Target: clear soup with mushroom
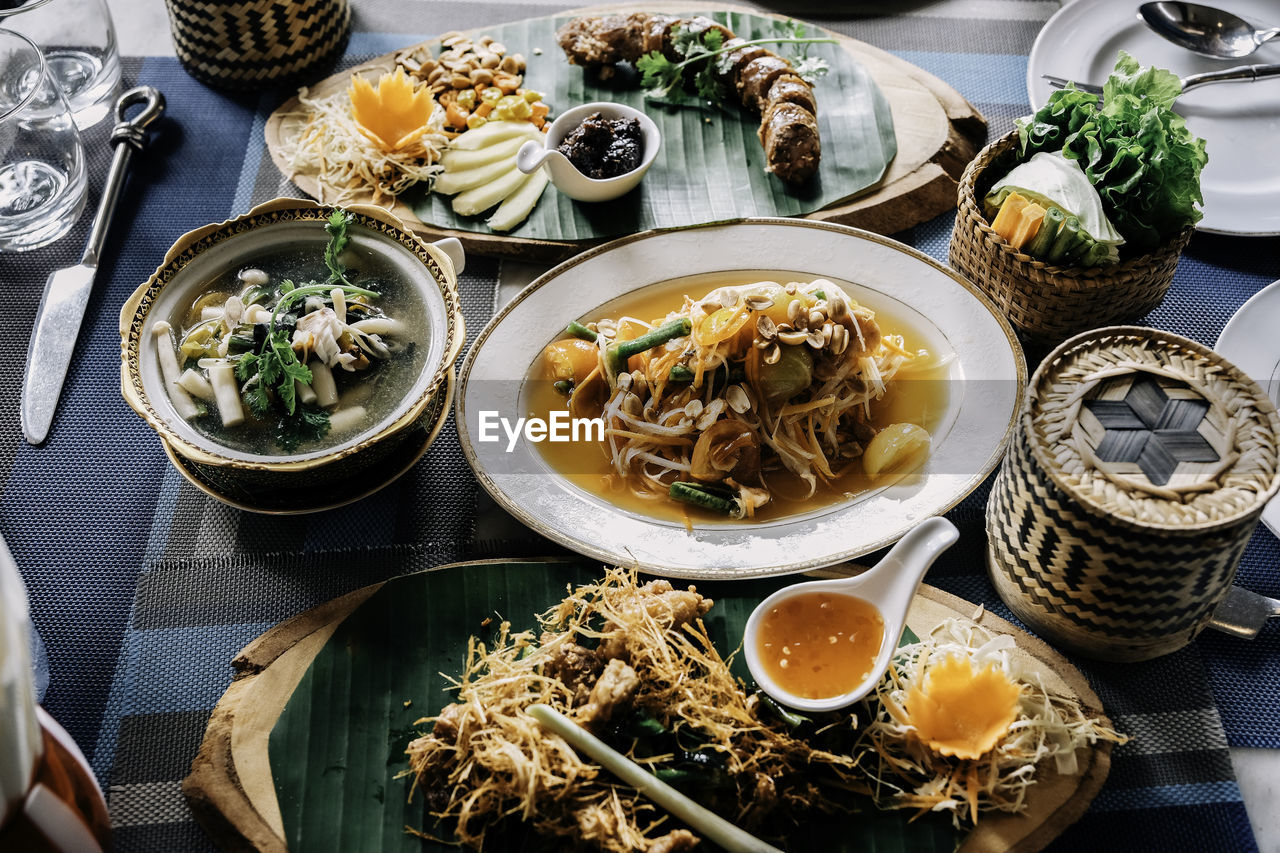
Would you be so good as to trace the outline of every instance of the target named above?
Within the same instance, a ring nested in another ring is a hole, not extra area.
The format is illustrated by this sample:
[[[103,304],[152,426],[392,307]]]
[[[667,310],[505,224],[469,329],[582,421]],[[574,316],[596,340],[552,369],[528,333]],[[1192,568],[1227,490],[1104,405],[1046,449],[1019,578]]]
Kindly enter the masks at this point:
[[[860,304],[851,297],[852,285],[785,272],[760,271],[705,275],[656,284],[614,301],[573,323],[542,350],[525,384],[525,411],[546,420],[556,411],[604,420],[604,441],[585,438],[537,445],[550,466],[579,486],[625,508],[651,516],[690,520],[773,518],[812,510],[882,485],[919,467],[947,407],[950,353],[944,341],[934,340],[905,317]]]
[[[404,399],[422,371],[427,352],[425,304],[415,288],[374,251],[349,245],[342,239],[330,255],[319,247],[254,255],[210,281],[181,313],[151,326],[166,386],[175,409],[193,428],[217,444],[250,454],[279,455],[311,452],[342,443],[386,419]]]

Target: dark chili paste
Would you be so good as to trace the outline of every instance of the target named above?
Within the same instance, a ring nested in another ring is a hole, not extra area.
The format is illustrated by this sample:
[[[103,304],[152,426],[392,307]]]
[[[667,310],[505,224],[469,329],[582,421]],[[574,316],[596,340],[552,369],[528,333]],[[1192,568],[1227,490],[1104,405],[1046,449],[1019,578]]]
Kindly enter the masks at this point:
[[[601,113],[597,112],[590,115],[562,141],[558,148],[580,172],[592,179],[601,179],[619,176],[638,168],[643,158],[643,143],[639,121],[633,118],[606,119]]]

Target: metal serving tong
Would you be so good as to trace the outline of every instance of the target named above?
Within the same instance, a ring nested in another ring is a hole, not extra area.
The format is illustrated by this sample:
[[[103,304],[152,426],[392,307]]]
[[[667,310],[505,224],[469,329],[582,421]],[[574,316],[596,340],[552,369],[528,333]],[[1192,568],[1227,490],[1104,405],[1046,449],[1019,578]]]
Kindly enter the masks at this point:
[[[114,155],[85,250],[78,265],[53,272],[48,277],[30,342],[27,366],[21,397],[21,424],[27,443],[42,444],[47,437],[76,342],[114,211],[124,186],[132,153],[142,150],[146,140],[145,129],[162,115],[165,104],[163,95],[153,87],[141,86],[122,93],[115,106],[116,124],[111,135]],[[126,110],[139,104],[144,106],[132,119],[126,118]]]
[[[1204,85],[1231,82],[1253,82],[1267,78],[1280,76],[1280,64],[1260,64],[1242,66],[1190,75],[1181,79],[1183,93]],[[1058,76],[1045,74],[1040,76],[1056,89],[1064,88],[1072,81]],[[1082,91],[1094,94],[1102,94],[1103,89],[1102,85],[1075,82],[1075,86]]]

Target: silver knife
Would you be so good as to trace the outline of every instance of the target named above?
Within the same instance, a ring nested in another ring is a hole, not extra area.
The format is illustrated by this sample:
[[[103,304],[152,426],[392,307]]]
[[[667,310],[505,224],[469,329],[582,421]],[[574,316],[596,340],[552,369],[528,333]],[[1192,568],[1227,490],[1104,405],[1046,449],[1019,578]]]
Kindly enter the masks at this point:
[[[140,151],[145,145],[145,129],[162,114],[165,104],[163,94],[151,87],[141,86],[125,92],[114,105],[117,122],[110,137],[114,152],[107,179],[80,264],[50,273],[42,297],[30,343],[20,409],[21,425],[27,442],[34,445],[43,443],[47,437],[76,342],[114,211],[125,182],[129,162],[134,151]],[[126,119],[127,108],[139,104],[144,106],[132,119]]]

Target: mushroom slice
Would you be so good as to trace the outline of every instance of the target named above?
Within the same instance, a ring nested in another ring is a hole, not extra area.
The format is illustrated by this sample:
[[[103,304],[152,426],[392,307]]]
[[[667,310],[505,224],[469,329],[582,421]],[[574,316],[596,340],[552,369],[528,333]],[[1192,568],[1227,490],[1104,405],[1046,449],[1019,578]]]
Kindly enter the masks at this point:
[[[743,421],[732,418],[725,418],[717,421],[701,433],[694,447],[690,470],[693,477],[704,482],[719,482],[730,476],[740,482],[753,484],[759,482],[760,466],[760,450],[759,443],[751,427]]]
[[[576,419],[586,419],[599,417],[610,395],[610,389],[598,365],[594,370],[575,386],[569,401],[569,410],[572,417]]]

